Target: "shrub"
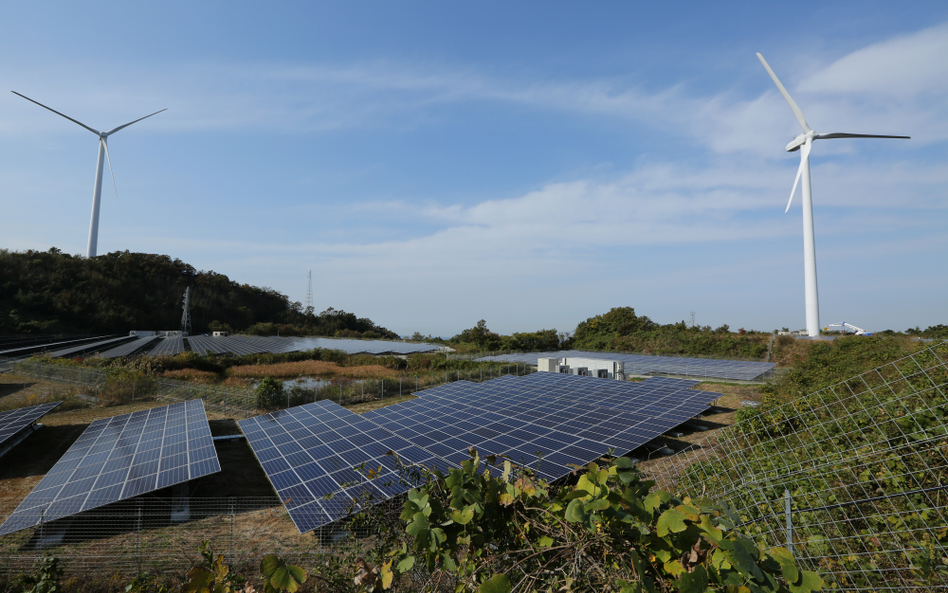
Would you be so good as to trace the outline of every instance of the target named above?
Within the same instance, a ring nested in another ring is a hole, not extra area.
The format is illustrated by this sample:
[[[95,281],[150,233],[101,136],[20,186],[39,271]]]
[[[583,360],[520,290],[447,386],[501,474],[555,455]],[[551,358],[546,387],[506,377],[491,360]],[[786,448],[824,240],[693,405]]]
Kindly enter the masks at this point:
[[[286,407],[287,401],[284,391],[284,386],[283,381],[267,376],[262,379],[256,389],[257,407],[261,409],[272,409]]]

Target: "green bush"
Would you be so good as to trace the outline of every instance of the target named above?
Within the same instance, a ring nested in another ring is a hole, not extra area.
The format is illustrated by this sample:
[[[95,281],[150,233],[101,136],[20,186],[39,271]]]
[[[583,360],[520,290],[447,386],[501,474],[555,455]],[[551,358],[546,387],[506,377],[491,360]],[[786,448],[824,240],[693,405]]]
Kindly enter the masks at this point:
[[[546,482],[514,468],[510,462],[493,456],[481,458],[474,451],[472,458],[448,473],[410,491],[400,516],[403,531],[394,533],[388,549],[377,557],[378,566],[360,566],[359,576],[370,590],[381,589],[479,591],[564,591],[569,590],[631,592],[652,591],[774,591],[800,593],[821,589],[823,583],[816,573],[801,570],[785,548],[764,549],[734,527],[740,521],[730,510],[705,499],[677,498],[652,486],[625,457],[600,466],[594,462],[585,467],[573,486],[552,489]]]
[[[256,388],[257,407],[261,409],[274,409],[287,407],[287,398],[284,389],[283,381],[268,376],[263,378]]]

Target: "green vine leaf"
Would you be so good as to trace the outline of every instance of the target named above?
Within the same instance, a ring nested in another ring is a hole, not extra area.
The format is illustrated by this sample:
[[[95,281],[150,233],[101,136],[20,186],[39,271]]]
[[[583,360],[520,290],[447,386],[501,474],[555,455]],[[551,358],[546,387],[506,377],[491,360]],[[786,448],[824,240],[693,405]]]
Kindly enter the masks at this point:
[[[480,585],[478,589],[478,593],[510,593],[512,586],[510,579],[507,575],[501,573],[494,576]]]
[[[699,565],[690,573],[686,572],[682,574],[678,581],[677,585],[681,593],[702,593],[708,590],[708,574],[705,568]]]
[[[685,516],[675,509],[668,509],[660,516],[656,525],[656,532],[659,537],[665,537],[669,532],[674,533],[679,533],[685,531],[687,527],[684,522]]]

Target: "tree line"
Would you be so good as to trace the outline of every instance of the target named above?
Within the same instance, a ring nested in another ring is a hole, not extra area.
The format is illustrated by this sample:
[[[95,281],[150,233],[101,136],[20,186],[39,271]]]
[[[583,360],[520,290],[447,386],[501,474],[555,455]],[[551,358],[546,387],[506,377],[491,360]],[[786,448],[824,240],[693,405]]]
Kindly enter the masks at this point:
[[[398,338],[395,333],[346,311],[330,308],[318,314],[271,288],[238,283],[215,271],[200,271],[179,259],[155,254],[115,252],[93,258],[72,256],[52,247],[49,251],[15,252],[0,248],[0,335],[35,334],[125,333],[131,330],[172,330],[180,328],[184,291],[191,287],[190,313],[193,334],[219,329],[265,335],[322,335],[347,337]]]

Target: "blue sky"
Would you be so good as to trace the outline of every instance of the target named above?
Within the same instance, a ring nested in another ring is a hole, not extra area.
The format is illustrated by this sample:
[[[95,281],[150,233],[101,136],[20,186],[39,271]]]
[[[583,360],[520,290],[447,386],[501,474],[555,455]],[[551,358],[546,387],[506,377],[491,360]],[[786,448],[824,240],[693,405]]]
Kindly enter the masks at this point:
[[[109,140],[119,198],[107,178],[104,185],[98,251],[164,253],[243,283],[273,288],[303,302],[308,271],[312,269],[315,307],[343,308],[399,332],[450,336],[484,318],[493,331],[573,330],[580,320],[625,305],[664,324],[691,318],[701,325],[770,329],[804,327],[802,227],[799,195],[783,214],[800,158],[783,150],[800,128],[754,54],[763,53],[816,130],[911,135],[913,140],[840,140],[816,142],[811,156],[822,325],[844,320],[872,331],[948,323],[948,3],[859,2],[776,3],[530,3],[312,2],[262,4],[217,2],[5,4],[0,10],[3,91],[16,90],[95,128],[109,129],[165,107],[168,111],[121,131]],[[0,100],[0,247],[85,253],[97,147],[93,134],[7,92]]]

